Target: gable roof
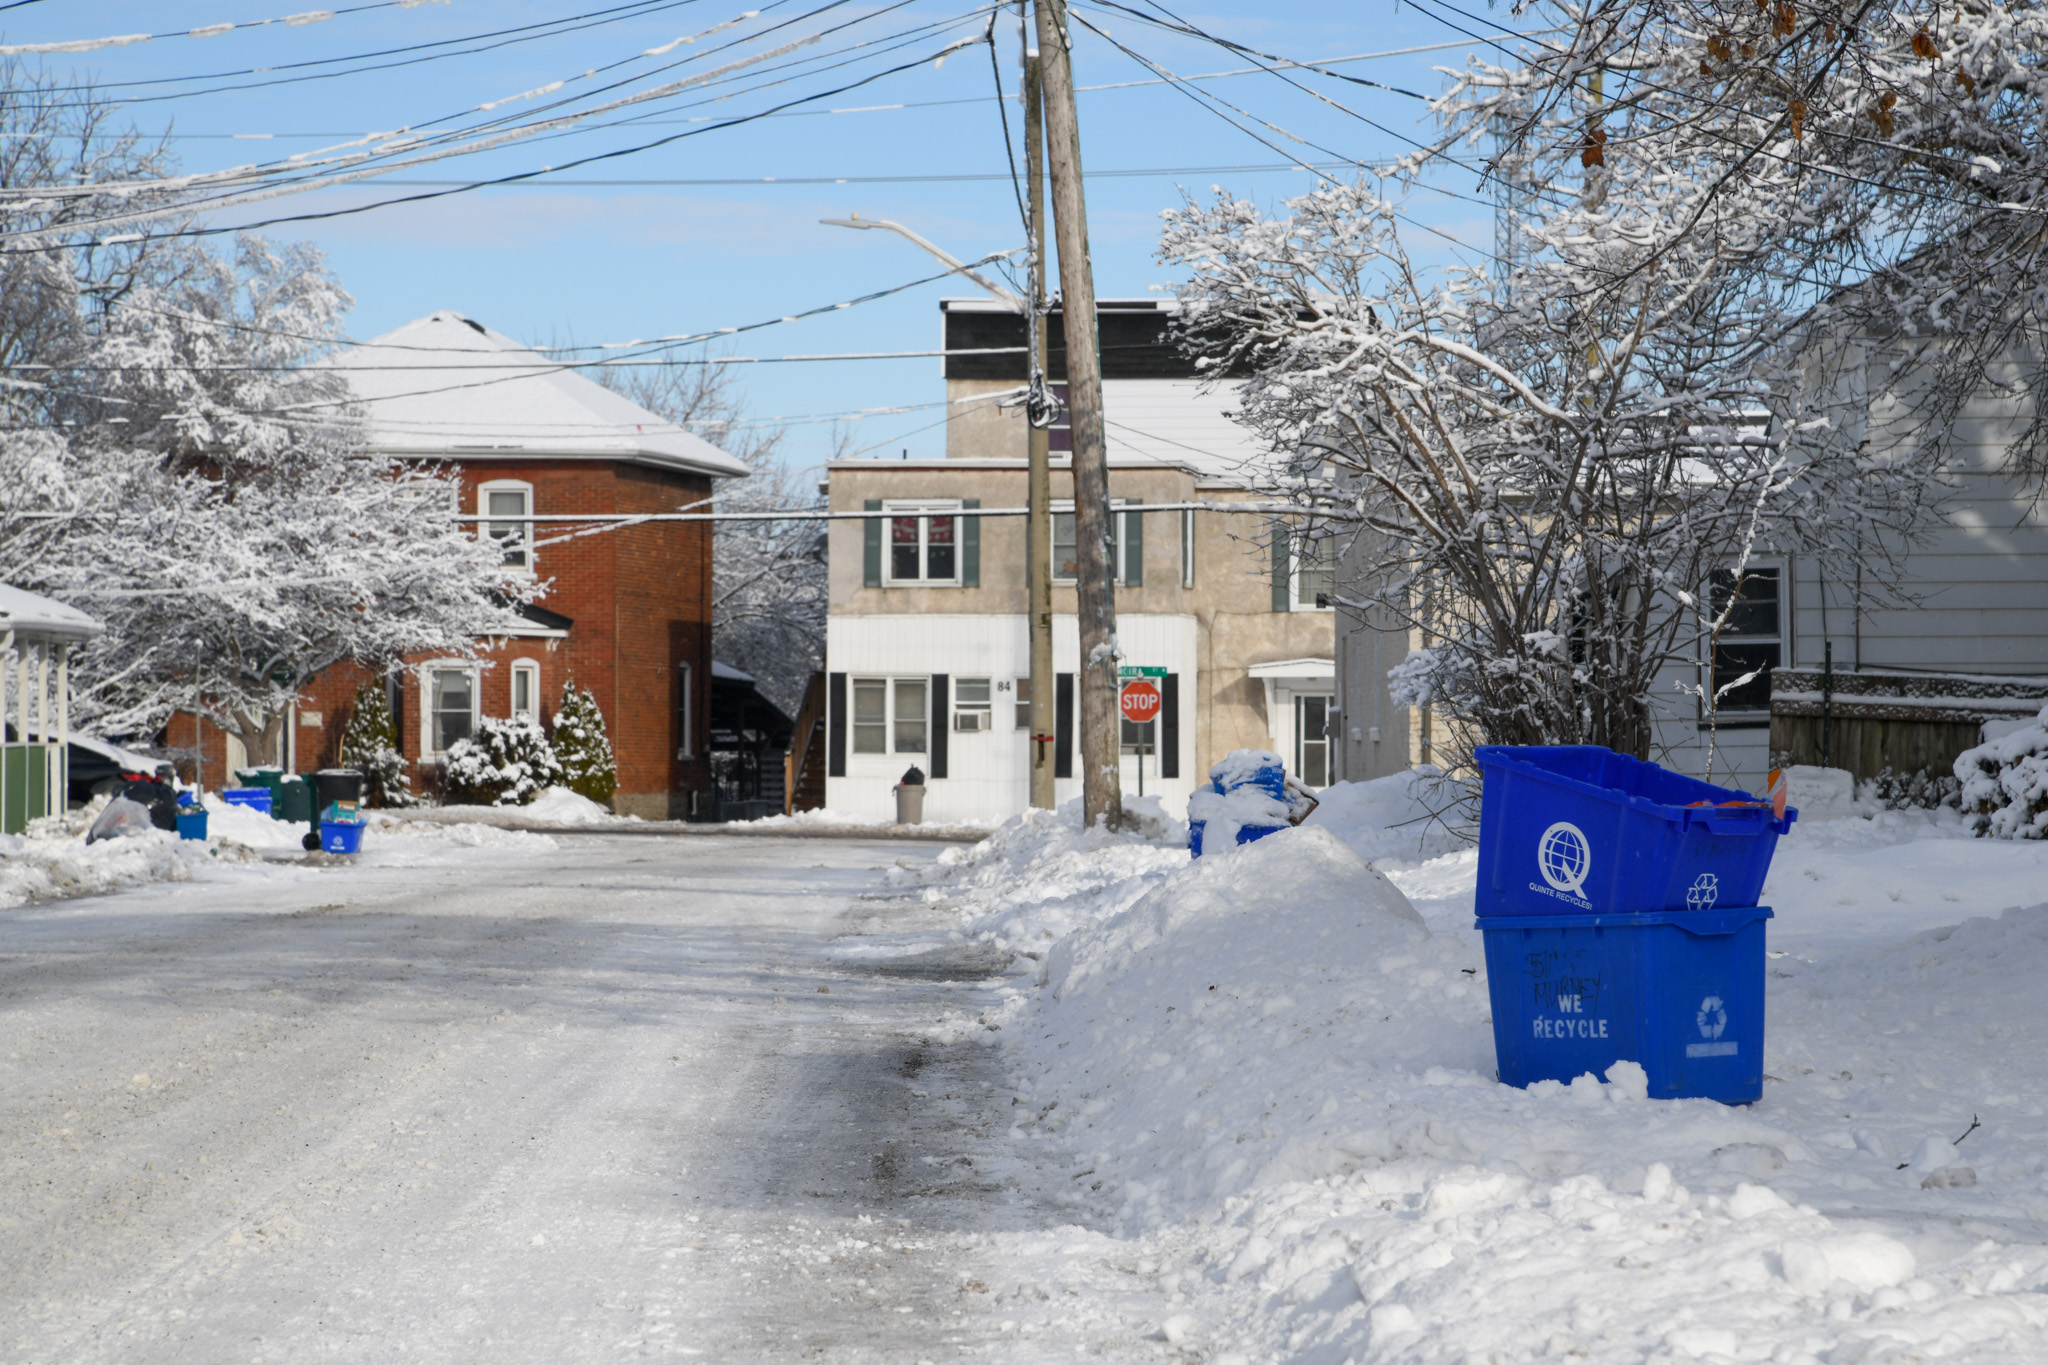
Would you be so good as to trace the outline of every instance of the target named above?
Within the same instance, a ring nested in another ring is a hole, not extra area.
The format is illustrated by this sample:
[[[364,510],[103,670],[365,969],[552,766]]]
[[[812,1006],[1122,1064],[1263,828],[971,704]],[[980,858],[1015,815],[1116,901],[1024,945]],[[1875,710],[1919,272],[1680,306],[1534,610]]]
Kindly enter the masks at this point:
[[[328,363],[343,372],[366,413],[369,445],[390,454],[450,458],[485,455],[493,459],[574,458],[621,461],[717,477],[743,477],[751,472],[744,464],[717,447],[540,353],[455,312],[442,310],[335,355]]]

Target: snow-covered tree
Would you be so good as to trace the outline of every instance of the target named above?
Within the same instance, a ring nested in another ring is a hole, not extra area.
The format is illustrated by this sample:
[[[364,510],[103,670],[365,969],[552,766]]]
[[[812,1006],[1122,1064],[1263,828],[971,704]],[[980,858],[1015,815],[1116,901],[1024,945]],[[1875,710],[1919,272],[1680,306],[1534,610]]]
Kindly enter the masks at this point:
[[[397,808],[415,805],[408,768],[400,747],[397,726],[381,681],[363,683],[356,691],[342,739],[340,756],[342,765],[360,771],[364,777],[364,802],[372,808]]]
[[[564,768],[539,723],[531,716],[521,715],[508,718],[482,718],[475,734],[457,741],[449,750],[442,773],[443,796],[451,803],[508,806],[531,804],[546,788],[564,783]]]
[[[561,766],[560,784],[593,801],[608,805],[617,789],[616,763],[603,716],[593,693],[577,687],[572,678],[566,683],[561,706],[552,719],[552,742]]]
[[[760,691],[792,717],[799,711],[811,675],[822,663],[828,587],[823,523],[801,519],[716,522],[712,606],[715,657],[753,675]],[[596,377],[634,401],[726,450],[754,470],[751,477],[721,486],[713,505],[720,511],[747,512],[823,508],[825,502],[806,486],[806,472],[790,468],[779,453],[783,428],[749,425],[743,402],[725,366],[679,363],[630,371],[596,371]]]

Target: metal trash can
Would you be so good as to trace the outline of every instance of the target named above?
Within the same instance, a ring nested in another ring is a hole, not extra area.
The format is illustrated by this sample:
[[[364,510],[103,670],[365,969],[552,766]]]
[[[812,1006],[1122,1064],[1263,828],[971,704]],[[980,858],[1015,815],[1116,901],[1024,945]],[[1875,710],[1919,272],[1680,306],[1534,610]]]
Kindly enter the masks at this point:
[[[901,824],[922,824],[924,802],[926,790],[924,772],[913,765],[894,788],[896,807],[896,823]]]

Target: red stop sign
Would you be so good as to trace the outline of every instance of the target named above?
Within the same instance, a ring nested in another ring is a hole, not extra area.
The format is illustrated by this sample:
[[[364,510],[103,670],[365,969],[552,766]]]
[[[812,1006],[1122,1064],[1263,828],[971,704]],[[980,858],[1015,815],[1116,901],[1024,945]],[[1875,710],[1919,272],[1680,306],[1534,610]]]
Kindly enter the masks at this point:
[[[1161,694],[1157,685],[1149,680],[1138,679],[1125,682],[1122,689],[1120,702],[1123,718],[1134,724],[1145,724],[1157,717],[1161,708]]]

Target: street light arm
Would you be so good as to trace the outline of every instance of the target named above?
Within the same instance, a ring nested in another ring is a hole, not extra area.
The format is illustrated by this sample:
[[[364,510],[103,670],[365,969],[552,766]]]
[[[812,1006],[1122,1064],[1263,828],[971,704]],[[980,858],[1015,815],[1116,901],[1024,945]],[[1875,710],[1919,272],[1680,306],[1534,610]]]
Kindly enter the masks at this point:
[[[1009,289],[985,276],[911,229],[890,220],[862,220],[856,215],[848,219],[831,219],[819,220],[824,225],[861,229],[883,229],[895,232],[917,245],[946,265],[950,270],[971,280],[1016,312],[1029,314],[1027,301]]]

